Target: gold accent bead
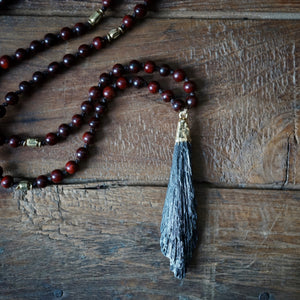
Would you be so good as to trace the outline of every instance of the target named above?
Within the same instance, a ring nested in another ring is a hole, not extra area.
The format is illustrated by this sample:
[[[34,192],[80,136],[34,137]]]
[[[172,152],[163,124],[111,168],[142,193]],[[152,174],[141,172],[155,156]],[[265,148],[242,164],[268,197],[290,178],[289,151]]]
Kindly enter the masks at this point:
[[[175,143],[186,142],[191,142],[190,133],[190,132],[187,121],[188,115],[187,110],[185,109],[179,113],[179,120],[177,128],[176,137]]]
[[[21,181],[16,188],[17,190],[26,191],[32,189],[32,184],[30,182],[26,181]]]
[[[104,11],[100,9],[99,9],[95,11],[94,11],[88,19],[88,23],[92,25],[93,26],[94,26],[99,23],[102,19],[104,15]]]
[[[116,27],[118,28],[115,28],[109,31],[107,35],[107,39],[109,43],[113,40],[117,39],[120,36],[124,33],[124,30],[120,27]]]
[[[23,144],[23,146],[32,147],[41,147],[41,141],[40,141],[37,139],[31,138],[29,138],[25,140]]]

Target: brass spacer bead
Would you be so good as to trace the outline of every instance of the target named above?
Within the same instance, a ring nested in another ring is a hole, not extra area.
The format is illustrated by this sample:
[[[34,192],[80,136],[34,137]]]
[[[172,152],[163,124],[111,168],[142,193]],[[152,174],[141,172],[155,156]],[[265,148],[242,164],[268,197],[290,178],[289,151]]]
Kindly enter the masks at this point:
[[[16,188],[18,190],[24,191],[31,190],[32,188],[32,183],[31,183],[27,181],[20,181]]]
[[[25,146],[30,147],[41,147],[41,141],[40,141],[37,139],[31,138],[27,138],[29,139],[26,139],[23,143],[24,148]]]
[[[94,11],[88,19],[88,23],[93,26],[94,26],[99,23],[102,19],[104,15],[104,11],[100,9],[99,9],[95,11]]]
[[[124,33],[124,30],[120,27],[116,27],[118,28],[115,28],[109,31],[107,35],[107,39],[109,43],[113,40],[117,39],[120,36]]]

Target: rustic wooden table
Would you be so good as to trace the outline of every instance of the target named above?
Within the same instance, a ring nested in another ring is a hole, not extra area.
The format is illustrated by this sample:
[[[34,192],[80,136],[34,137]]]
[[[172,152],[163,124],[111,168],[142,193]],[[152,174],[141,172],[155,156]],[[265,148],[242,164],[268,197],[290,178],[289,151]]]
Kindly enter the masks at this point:
[[[143,90],[131,91],[116,99],[97,134],[97,143],[91,148],[91,156],[81,171],[61,185],[26,192],[0,189],[0,299],[239,299],[300,299],[300,200],[299,143],[300,139],[299,72],[300,2],[296,0],[283,1],[277,0],[255,1],[240,0],[198,1],[165,0],[158,3],[156,12],[151,12],[143,22],[110,47],[90,57],[70,71],[58,76],[8,112],[8,116],[1,120],[1,133],[41,136],[70,119],[87,95],[88,87],[97,84],[99,74],[110,69],[116,62],[127,63],[133,59],[159,61],[188,70],[199,89],[199,105],[191,114],[193,146],[193,165],[199,216],[199,242],[185,280],[178,281],[169,270],[169,263],[159,250],[159,227],[171,162],[177,116],[168,105],[153,101],[157,98]],[[27,47],[32,40],[40,39],[48,32],[57,32],[61,27],[85,20],[101,1],[20,0],[13,3],[0,15],[0,54],[13,54],[18,47]],[[62,144],[35,150],[23,148],[13,149],[3,145],[0,150],[0,164],[8,174],[31,177],[62,167],[82,143],[80,133]],[[61,59],[66,52],[76,52],[78,45],[88,42],[96,35],[103,35],[112,28],[118,26],[123,15],[131,12],[137,1],[126,0],[121,2],[105,21],[94,32],[40,54],[0,77],[0,93],[2,98],[9,91],[16,90],[20,81],[29,79],[34,71],[45,69],[50,62]]]

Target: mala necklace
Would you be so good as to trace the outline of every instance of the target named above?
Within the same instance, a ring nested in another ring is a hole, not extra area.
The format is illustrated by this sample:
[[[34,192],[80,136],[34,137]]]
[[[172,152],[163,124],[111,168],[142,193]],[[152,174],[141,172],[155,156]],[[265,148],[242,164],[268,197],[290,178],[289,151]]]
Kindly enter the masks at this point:
[[[191,159],[191,143],[189,130],[187,122],[188,110],[196,105],[195,84],[190,81],[182,69],[173,70],[166,64],[158,66],[152,61],[141,62],[133,60],[127,65],[115,64],[110,72],[100,74],[98,85],[90,87],[87,100],[81,103],[81,111],[73,116],[70,122],[59,125],[57,131],[48,133],[44,138],[24,138],[14,135],[7,138],[0,132],[0,145],[7,144],[15,149],[20,146],[31,147],[52,146],[64,140],[73,133],[85,123],[89,124],[89,130],[82,135],[83,146],[77,149],[74,160],[69,160],[63,169],[55,169],[50,174],[38,176],[34,179],[20,180],[10,175],[3,175],[3,169],[0,165],[0,172],[1,186],[6,189],[14,187],[25,191],[32,188],[44,188],[49,185],[61,183],[65,177],[75,174],[79,170],[80,162],[87,158],[90,145],[94,143],[96,131],[100,124],[101,118],[108,109],[109,104],[118,93],[130,87],[140,88],[147,87],[150,93],[161,95],[162,102],[170,103],[172,108],[179,113],[179,119],[176,136],[171,172],[162,216],[160,245],[162,253],[170,259],[170,269],[177,278],[181,279],[185,277],[187,265],[192,256],[192,252],[196,246],[197,238],[196,224],[197,218],[192,180]],[[35,72],[31,80],[20,82],[18,91],[6,93],[4,104],[0,104],[0,119],[6,115],[6,107],[17,104],[20,96],[25,95],[34,90],[49,78],[75,64],[78,59],[88,57],[94,50],[98,50],[107,45],[131,28],[136,18],[144,18],[151,0],[135,6],[133,15],[125,15],[121,27],[111,30],[105,37],[95,37],[90,45],[81,45],[75,54],[66,54],[61,63],[55,62],[50,63],[47,70]],[[13,65],[34,54],[63,40],[67,40],[76,34],[81,35],[99,22],[107,8],[111,6],[111,1],[103,0],[103,7],[94,13],[86,24],[78,23],[72,28],[64,27],[59,34],[46,34],[43,41],[33,41],[28,49],[18,49],[13,56],[4,55],[0,59],[0,65],[3,71],[9,70]],[[178,99],[170,89],[163,89],[158,81],[148,81],[148,76],[158,72],[163,77],[172,76],[175,82],[182,83],[184,94]],[[138,75],[142,70],[147,76]]]

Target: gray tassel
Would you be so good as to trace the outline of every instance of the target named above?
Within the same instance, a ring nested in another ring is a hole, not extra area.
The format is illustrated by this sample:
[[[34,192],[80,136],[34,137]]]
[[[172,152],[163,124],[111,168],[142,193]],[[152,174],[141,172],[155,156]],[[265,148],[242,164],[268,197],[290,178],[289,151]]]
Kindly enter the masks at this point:
[[[187,123],[187,112],[184,111],[179,114],[180,119],[178,125],[176,136],[176,140],[173,157],[171,172],[162,216],[160,245],[162,253],[170,260],[170,269],[176,278],[183,279],[186,273],[187,265],[192,256],[192,252],[196,246],[197,238],[197,234],[196,230],[197,224],[197,216],[195,204],[194,188],[192,182],[191,157],[191,148],[189,130]]]

